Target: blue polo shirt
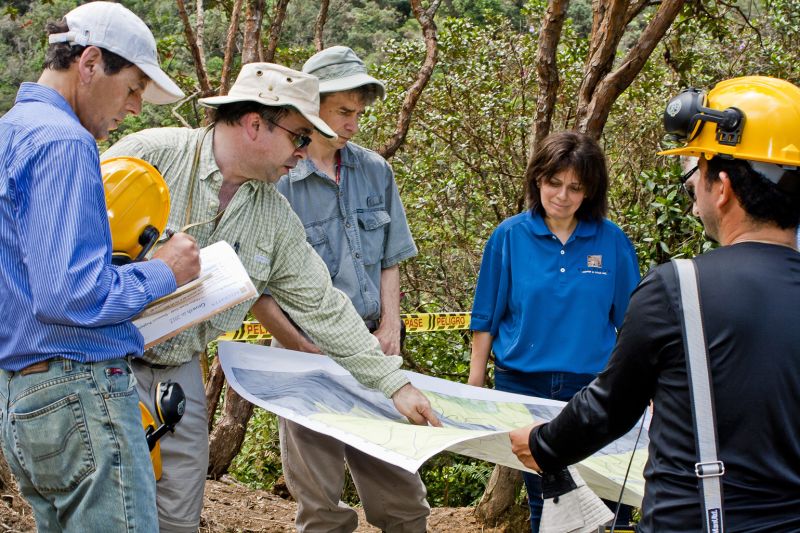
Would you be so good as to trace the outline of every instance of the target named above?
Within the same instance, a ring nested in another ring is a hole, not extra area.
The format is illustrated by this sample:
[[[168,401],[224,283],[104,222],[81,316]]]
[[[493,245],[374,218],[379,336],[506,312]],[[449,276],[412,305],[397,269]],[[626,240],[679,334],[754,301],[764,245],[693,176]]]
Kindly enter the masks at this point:
[[[549,229],[540,215],[527,211],[503,221],[488,239],[482,260],[471,317],[471,330],[488,332],[494,337],[492,347],[498,367],[523,372],[552,372],[597,373],[605,367],[616,339],[616,329],[621,326],[631,294],[640,278],[635,250],[626,235],[611,221],[580,221],[567,243],[563,245]]]

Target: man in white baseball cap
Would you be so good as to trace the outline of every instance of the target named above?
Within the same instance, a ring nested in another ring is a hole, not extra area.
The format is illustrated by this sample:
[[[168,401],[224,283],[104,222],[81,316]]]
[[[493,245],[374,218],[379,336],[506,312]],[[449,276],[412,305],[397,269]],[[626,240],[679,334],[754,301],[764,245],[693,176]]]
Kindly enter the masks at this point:
[[[321,348],[366,385],[378,389],[392,398],[399,411],[416,423],[439,423],[426,398],[410,384],[400,369],[401,357],[385,357],[376,338],[372,336],[346,296],[333,288],[327,267],[307,242],[302,224],[273,184],[306,156],[313,130],[322,138],[335,139],[337,134],[319,117],[319,83],[313,76],[275,64],[253,63],[244,65],[228,95],[200,99],[201,104],[213,108],[213,124],[205,129],[163,128],[147,130],[125,137],[103,154],[103,158],[127,155],[142,158],[162,170],[170,189],[172,206],[168,227],[179,228],[196,221],[211,221],[190,230],[202,247],[224,239],[236,249],[259,294],[268,291],[287,313],[315,338]],[[198,358],[203,355],[206,345],[225,331],[238,328],[251,306],[257,317],[267,298],[263,295],[216,316],[145,352],[143,360],[134,365],[140,396],[149,402],[158,383],[171,379],[181,384],[187,396],[186,410],[178,430],[160,441],[164,475],[157,483],[159,522],[161,532],[197,532],[201,514],[205,479],[208,466],[208,427],[205,394]]]
[[[96,141],[104,138],[127,114],[140,112],[143,97],[156,102],[174,101],[183,94],[158,67],[154,38],[143,22],[122,6],[101,1],[83,5],[47,27],[51,43],[45,53],[45,68],[37,83],[23,83],[14,106],[0,121],[0,252],[0,442],[25,499],[31,504],[39,531],[156,531],[155,480],[142,425],[131,365],[143,352],[143,338],[131,321],[149,303],[168,294],[200,274],[199,251],[192,237],[179,233],[149,261],[119,267],[111,264],[112,246]]]
[[[69,12],[64,18],[67,27],[65,31],[49,34],[49,44],[67,43],[71,46],[95,46],[119,56],[138,67],[150,81],[141,95],[145,101],[156,104],[165,104],[175,102],[184,96],[182,91],[159,67],[155,38],[145,23],[138,17],[120,4],[102,1],[97,1],[82,5]]]

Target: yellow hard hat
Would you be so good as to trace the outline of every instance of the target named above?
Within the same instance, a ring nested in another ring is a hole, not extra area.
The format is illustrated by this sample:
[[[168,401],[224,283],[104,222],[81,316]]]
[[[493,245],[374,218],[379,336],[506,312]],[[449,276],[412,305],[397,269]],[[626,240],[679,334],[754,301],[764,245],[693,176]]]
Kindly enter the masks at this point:
[[[155,479],[159,480],[162,474],[162,467],[160,449],[160,445],[157,440],[150,452],[151,460],[153,467]],[[142,418],[142,423],[146,434],[153,432],[156,428],[156,423],[152,415],[145,405],[140,400],[139,405]]]
[[[101,170],[105,192],[107,209],[112,238],[114,264],[122,264],[143,259],[146,254],[157,240],[166,227],[170,208],[170,199],[168,187],[158,170],[145,161],[131,157],[116,157],[101,162]]]
[[[792,168],[800,166],[800,88],[784,80],[760,76],[748,76],[722,81],[707,93],[696,89],[686,89],[668,103],[663,117],[666,131],[687,144],[678,148],[662,151],[659,155],[680,155],[711,158],[717,155]]]

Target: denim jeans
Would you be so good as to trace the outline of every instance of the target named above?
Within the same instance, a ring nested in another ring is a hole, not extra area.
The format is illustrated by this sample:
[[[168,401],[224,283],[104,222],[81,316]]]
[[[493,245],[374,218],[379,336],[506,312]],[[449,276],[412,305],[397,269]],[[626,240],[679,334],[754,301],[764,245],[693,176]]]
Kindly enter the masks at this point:
[[[26,499],[32,506],[39,531],[110,532],[158,532],[155,493],[155,480],[143,429],[133,375],[126,359],[117,359],[94,363],[82,363],[53,358],[47,371],[25,375],[18,372],[0,371],[1,437],[4,453]]]
[[[567,401],[575,394],[594,379],[594,374],[580,374],[556,372],[525,373],[504,369],[495,365],[495,389],[502,391],[527,395],[536,397]],[[543,504],[541,482],[541,477],[535,474],[523,472],[522,476],[527,490],[531,521],[531,533],[538,533]]]

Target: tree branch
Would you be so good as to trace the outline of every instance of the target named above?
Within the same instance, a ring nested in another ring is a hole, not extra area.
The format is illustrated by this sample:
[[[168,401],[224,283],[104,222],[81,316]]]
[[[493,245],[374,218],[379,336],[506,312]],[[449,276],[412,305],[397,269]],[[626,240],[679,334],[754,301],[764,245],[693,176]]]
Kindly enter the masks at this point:
[[[376,151],[386,159],[391,158],[403,143],[407,134],[412,114],[420,97],[432,74],[437,61],[437,28],[433,20],[441,0],[433,0],[427,10],[423,9],[421,5],[421,0],[411,0],[412,9],[423,30],[423,36],[426,47],[426,56],[415,81],[409,89],[404,99],[400,113],[394,133],[383,147]]]
[[[550,0],[539,35],[536,65],[539,87],[537,98],[537,104],[533,127],[533,134],[530,146],[528,166],[524,175],[528,175],[533,158],[542,140],[549,134],[560,82],[557,65],[557,49],[566,16],[569,0]]]
[[[279,42],[283,21],[284,21],[289,0],[278,0],[275,5],[272,18],[272,22],[270,28],[270,33],[268,45],[263,59],[268,62],[274,62],[274,58]]]
[[[578,122],[578,129],[595,138],[599,137],[608,118],[612,104],[619,96],[634,80],[683,7],[685,0],[664,0],[655,15],[648,24],[633,47],[628,52],[619,67],[600,82],[583,116]]]
[[[265,0],[248,0],[246,9],[242,53],[242,64],[251,63],[261,60],[261,47],[260,40],[261,28],[263,17]]]
[[[324,49],[323,34],[324,27],[327,21],[328,12],[330,0],[320,0],[320,8],[318,16],[315,23],[314,32],[314,42],[316,51],[318,52]]]
[[[229,89],[236,37],[238,33],[239,20],[242,8],[243,0],[235,0],[231,14],[231,18],[227,34],[222,71],[220,81],[219,95],[226,95]]]
[[[612,68],[617,48],[625,29],[627,5],[626,0],[608,0],[608,2],[602,1],[592,2],[597,5],[591,38],[589,51],[584,69],[584,76],[578,92],[578,122],[582,118],[599,82]]]
[[[184,35],[192,56],[200,88],[200,93],[201,97],[210,96],[214,94],[210,84],[208,75],[205,64],[205,60],[188,16],[185,5],[184,0],[176,0],[178,11],[184,27]]]

